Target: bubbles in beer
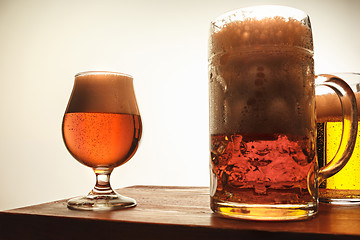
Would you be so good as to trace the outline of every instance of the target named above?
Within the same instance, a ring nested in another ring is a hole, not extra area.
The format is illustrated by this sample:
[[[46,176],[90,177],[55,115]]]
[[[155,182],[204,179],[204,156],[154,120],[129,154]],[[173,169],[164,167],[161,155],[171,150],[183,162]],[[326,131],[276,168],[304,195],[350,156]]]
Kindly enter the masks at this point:
[[[295,195],[300,191],[305,198],[309,198],[310,194],[307,190],[307,178],[308,174],[314,166],[315,162],[315,155],[309,156],[306,147],[308,144],[308,139],[300,139],[296,137],[292,139],[284,135],[250,136],[234,134],[232,135],[213,135],[211,138],[211,147],[212,169],[213,173],[216,177],[216,187],[218,196],[227,192],[232,192],[240,198],[247,198],[244,196],[240,197],[239,195],[246,193],[254,196],[257,194],[263,195],[272,192],[277,191],[282,201],[289,200],[289,193],[285,196],[281,196],[281,190],[287,190],[291,188],[297,191]],[[263,199],[258,199],[258,201],[263,201]]]

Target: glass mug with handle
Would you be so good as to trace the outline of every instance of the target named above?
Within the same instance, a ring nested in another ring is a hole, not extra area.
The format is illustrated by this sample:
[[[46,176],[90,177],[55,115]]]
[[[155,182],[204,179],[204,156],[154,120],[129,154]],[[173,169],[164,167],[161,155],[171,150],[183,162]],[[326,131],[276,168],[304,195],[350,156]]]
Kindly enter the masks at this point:
[[[68,150],[75,159],[94,170],[96,177],[96,182],[94,187],[88,195],[71,199],[68,201],[67,205],[70,209],[83,210],[108,210],[132,207],[136,205],[136,201],[131,198],[120,195],[111,188],[110,183],[110,175],[114,168],[123,164],[129,160],[135,154],[141,137],[142,129],[142,123],[133,87],[133,79],[130,75],[112,72],[91,71],[79,73],[75,76],[75,80],[71,96],[63,119],[62,128],[63,140]]]
[[[354,146],[357,126],[357,112],[354,94],[345,82],[335,77],[317,78],[316,82],[334,89],[342,101],[344,114],[344,137],[341,148],[345,147],[344,155],[334,157],[336,165],[328,165],[319,170],[316,157],[315,81],[313,55],[313,44],[310,20],[306,13],[293,8],[278,6],[260,6],[235,10],[216,18],[211,24],[209,44],[210,136],[210,207],[215,213],[228,217],[258,220],[285,220],[306,219],[318,213],[318,183],[338,172],[347,162]]]
[[[338,147],[342,137],[343,123],[341,105],[337,96],[334,92],[319,88],[316,97],[317,109],[316,107],[317,117],[317,152],[319,165],[320,167],[330,163],[334,155],[339,151],[345,150]],[[359,133],[358,131],[355,147],[350,159],[346,166],[337,174],[327,179],[320,185],[319,194],[321,202],[325,202],[335,204],[349,205],[360,204],[360,146]],[[355,94],[358,110],[360,106],[360,73],[333,73],[332,75],[343,79],[351,88]]]

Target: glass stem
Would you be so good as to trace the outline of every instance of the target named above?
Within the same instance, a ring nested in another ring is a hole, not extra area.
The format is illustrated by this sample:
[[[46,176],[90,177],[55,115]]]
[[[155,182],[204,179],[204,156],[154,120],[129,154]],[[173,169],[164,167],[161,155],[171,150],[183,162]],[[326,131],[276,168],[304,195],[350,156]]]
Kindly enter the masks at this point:
[[[112,172],[113,169],[103,168],[95,168],[94,171],[96,175],[96,183],[93,189],[90,193],[90,194],[95,195],[104,195],[115,194],[115,193],[111,187],[110,182],[110,176]]]

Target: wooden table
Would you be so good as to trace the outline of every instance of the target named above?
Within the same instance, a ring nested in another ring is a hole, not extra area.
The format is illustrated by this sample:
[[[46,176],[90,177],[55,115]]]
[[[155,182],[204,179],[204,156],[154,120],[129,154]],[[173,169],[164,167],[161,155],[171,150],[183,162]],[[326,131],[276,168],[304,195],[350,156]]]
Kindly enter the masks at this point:
[[[182,239],[262,239],[324,239],[328,240],[335,239],[360,239],[360,206],[345,207],[326,204],[321,204],[318,216],[310,220],[286,222],[264,222],[237,220],[222,218],[212,213],[209,207],[209,201],[208,188],[202,187],[169,187],[135,186],[118,190],[122,194],[137,199],[138,205],[134,208],[114,211],[100,212],[76,211],[67,209],[65,200],[58,201],[16,209],[0,212],[0,239],[44,239],[48,240],[67,239],[165,239],[169,240]]]

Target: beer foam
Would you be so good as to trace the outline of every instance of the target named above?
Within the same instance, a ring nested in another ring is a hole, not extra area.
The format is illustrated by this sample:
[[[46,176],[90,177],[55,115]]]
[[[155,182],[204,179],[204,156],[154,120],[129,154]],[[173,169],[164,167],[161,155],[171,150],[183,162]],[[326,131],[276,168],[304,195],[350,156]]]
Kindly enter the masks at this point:
[[[234,21],[226,23],[222,26],[220,30],[214,31],[210,38],[210,56],[214,55],[214,54],[227,52],[235,48],[246,48],[251,46],[270,45],[283,45],[300,47],[312,51],[313,49],[312,36],[311,29],[300,21],[292,18],[287,18],[276,16],[269,18],[264,18],[260,20],[255,18],[248,18],[241,21]],[[216,24],[214,28],[219,28]]]
[[[261,134],[286,133],[296,135],[308,134],[308,129],[312,129],[315,121],[314,110],[314,87],[313,50],[311,29],[300,21],[295,19],[275,16],[261,19],[249,18],[237,21],[230,21],[223,24],[221,28],[216,29],[210,37],[210,53],[209,57],[210,69],[210,112],[211,116],[210,125],[210,131],[215,134],[222,133],[252,133]]]
[[[91,112],[114,113],[135,114],[139,114],[139,112],[133,87],[133,78],[129,75],[112,72],[85,72],[76,74],[72,95],[66,112]]]
[[[334,93],[330,93],[326,94],[318,95],[316,97],[316,106],[317,122],[336,121],[342,121],[342,109],[339,97]],[[359,92],[355,93],[355,95],[358,109],[358,113],[360,110],[360,94]]]

